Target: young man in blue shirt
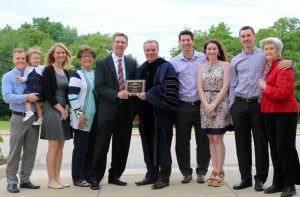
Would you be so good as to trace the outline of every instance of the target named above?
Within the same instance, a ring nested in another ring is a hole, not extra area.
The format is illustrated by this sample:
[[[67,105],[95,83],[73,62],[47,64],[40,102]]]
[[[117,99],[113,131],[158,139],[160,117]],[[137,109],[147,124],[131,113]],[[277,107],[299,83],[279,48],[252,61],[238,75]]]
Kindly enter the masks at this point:
[[[31,125],[36,118],[34,115],[28,121],[24,122],[22,120],[25,114],[25,101],[34,102],[38,100],[36,93],[24,94],[25,84],[17,81],[15,77],[21,77],[24,73],[26,65],[26,55],[24,49],[15,49],[13,53],[13,62],[15,66],[12,70],[3,75],[2,82],[2,94],[4,101],[8,104],[12,114],[10,121],[10,149],[8,157],[6,174],[7,176],[7,190],[11,193],[17,193],[20,191],[17,185],[19,181],[17,175],[20,159],[21,161],[21,169],[19,175],[21,188],[38,189],[41,187],[31,183],[30,178],[34,165],[39,135],[39,127]],[[21,158],[22,149],[24,151]]]

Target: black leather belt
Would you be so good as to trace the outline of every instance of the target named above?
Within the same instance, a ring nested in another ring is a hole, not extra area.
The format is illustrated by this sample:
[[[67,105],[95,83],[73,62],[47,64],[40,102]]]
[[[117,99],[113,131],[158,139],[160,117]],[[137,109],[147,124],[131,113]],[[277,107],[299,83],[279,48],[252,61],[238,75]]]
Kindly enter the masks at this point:
[[[12,111],[12,114],[21,116],[25,116],[25,112],[20,112]]]
[[[194,105],[200,105],[201,101],[199,100],[191,102],[180,101],[181,104],[185,104]]]
[[[239,101],[249,103],[258,103],[258,97],[245,98],[236,96],[235,99],[237,101]]]

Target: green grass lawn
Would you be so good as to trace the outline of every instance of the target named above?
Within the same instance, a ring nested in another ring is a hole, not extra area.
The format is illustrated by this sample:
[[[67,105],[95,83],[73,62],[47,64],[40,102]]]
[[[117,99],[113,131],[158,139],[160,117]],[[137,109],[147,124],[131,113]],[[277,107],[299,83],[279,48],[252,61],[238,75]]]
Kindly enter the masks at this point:
[[[0,130],[8,130],[9,128],[9,121],[0,121]]]

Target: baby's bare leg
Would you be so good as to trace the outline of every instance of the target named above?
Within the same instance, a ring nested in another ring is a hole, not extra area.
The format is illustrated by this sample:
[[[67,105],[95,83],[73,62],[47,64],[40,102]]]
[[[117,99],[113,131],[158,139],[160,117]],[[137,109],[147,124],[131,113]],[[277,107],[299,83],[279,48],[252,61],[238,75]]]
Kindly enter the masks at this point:
[[[42,118],[43,116],[42,109],[39,103],[37,102],[34,103],[36,111],[38,118]]]
[[[31,111],[31,103],[27,101],[25,103],[25,112],[27,112]]]

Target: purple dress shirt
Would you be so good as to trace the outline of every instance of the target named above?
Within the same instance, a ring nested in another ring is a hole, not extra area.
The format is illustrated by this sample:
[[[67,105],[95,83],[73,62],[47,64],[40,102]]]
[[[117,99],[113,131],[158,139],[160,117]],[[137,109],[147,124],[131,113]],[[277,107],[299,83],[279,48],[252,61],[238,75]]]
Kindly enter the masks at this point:
[[[259,48],[254,48],[251,54],[247,54],[244,50],[232,59],[230,65],[230,91],[229,95],[230,107],[234,102],[235,95],[237,96],[245,98],[260,97],[261,91],[259,84],[259,79],[261,75],[263,67],[266,62],[266,60],[261,49]]]
[[[200,99],[199,97],[197,85],[197,75],[198,69],[200,64],[207,62],[207,58],[206,58],[205,54],[202,53],[195,50],[194,49],[194,54],[192,58],[190,59],[185,58],[183,54],[181,53],[172,59],[170,61],[176,71],[179,82],[179,98],[181,101],[188,102],[192,102],[197,101]]]

